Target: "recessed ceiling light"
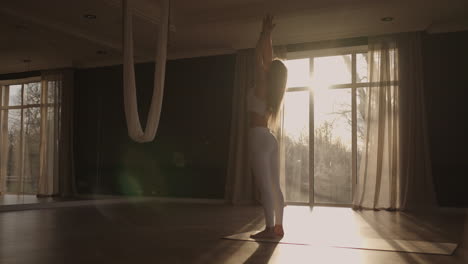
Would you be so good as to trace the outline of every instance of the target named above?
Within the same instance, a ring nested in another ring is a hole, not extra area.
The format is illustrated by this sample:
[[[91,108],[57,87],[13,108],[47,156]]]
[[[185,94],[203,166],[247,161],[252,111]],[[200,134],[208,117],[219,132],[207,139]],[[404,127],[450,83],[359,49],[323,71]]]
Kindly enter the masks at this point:
[[[386,22],[390,22],[394,20],[394,18],[392,17],[385,17],[381,18],[381,21]]]
[[[87,19],[95,19],[98,17],[96,15],[92,14],[84,14],[83,17]]]

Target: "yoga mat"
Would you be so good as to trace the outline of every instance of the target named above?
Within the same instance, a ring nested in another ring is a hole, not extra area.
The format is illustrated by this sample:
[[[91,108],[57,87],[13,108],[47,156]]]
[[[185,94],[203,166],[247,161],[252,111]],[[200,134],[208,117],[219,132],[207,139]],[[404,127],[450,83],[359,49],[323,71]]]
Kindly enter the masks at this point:
[[[454,243],[445,243],[425,241],[405,240],[379,239],[369,238],[336,239],[338,238],[326,239],[321,238],[319,240],[309,236],[295,236],[286,234],[283,238],[273,239],[254,239],[250,238],[250,235],[257,232],[247,232],[224,237],[223,239],[260,242],[274,243],[317,246],[325,246],[343,248],[387,251],[402,252],[427,254],[448,255],[452,255],[458,245]]]

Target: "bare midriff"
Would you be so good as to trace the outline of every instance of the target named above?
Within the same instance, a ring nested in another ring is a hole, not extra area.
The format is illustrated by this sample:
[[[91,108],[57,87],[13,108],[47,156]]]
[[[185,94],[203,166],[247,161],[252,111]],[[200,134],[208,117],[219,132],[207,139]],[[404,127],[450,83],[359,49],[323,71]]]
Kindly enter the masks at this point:
[[[250,122],[249,126],[252,128],[253,127],[267,127],[268,125],[268,116],[258,114],[254,112],[249,112],[249,116]]]

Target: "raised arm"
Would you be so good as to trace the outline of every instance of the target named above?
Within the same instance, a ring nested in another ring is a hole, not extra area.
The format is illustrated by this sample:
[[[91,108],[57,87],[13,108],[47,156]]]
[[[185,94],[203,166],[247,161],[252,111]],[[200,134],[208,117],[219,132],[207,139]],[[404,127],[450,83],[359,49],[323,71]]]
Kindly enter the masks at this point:
[[[261,33],[256,45],[255,54],[255,65],[256,73],[258,73],[265,72],[264,57],[263,59],[264,49],[264,35],[265,34]]]
[[[275,24],[273,24],[273,16],[267,14],[265,18],[264,17],[262,33],[263,37],[262,41],[263,43],[263,61],[265,69],[268,70],[271,64],[273,57],[272,40],[271,35],[272,31],[275,26]]]
[[[271,32],[275,25],[272,22],[272,16],[266,15],[263,20],[262,27],[262,31],[257,42],[255,53],[255,94],[260,97],[264,99],[266,92],[266,74],[271,64],[272,60],[272,49]]]

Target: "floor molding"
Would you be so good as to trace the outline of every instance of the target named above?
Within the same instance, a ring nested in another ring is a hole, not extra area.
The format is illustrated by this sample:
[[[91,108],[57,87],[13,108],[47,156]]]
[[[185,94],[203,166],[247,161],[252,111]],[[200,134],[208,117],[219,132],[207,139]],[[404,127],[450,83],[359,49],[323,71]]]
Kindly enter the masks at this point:
[[[140,202],[153,202],[176,203],[203,204],[219,205],[228,204],[224,199],[185,198],[169,197],[159,197],[149,196],[145,197],[127,196],[103,195],[83,194],[76,196],[77,200],[61,201],[57,201],[37,203],[16,204],[4,205],[0,205],[0,212],[48,209],[72,207],[106,205],[131,203]],[[468,213],[468,208],[460,207],[438,207],[438,212],[443,213]]]
[[[117,196],[95,195],[78,195],[77,200],[65,201],[56,201],[44,203],[19,204],[9,205],[4,205],[0,206],[0,212],[20,211],[29,210],[49,209],[58,208],[104,205],[119,204],[142,202],[152,202],[179,203],[206,204],[227,204],[223,199],[211,199],[189,198],[161,197],[127,197]]]

